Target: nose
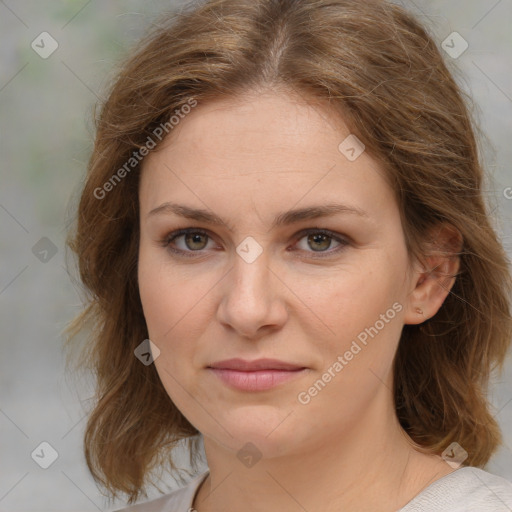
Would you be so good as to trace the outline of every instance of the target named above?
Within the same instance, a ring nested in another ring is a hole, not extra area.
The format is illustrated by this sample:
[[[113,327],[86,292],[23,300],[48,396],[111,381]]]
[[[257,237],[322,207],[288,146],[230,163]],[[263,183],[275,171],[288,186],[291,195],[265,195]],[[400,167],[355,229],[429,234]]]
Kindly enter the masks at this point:
[[[235,259],[234,266],[223,281],[222,299],[219,305],[217,315],[218,319],[223,325],[232,329],[241,337],[252,339],[258,339],[262,336],[280,328],[285,324],[288,314],[285,297],[287,292],[290,293],[286,286],[277,276],[277,271],[271,268],[271,264],[264,250],[257,259],[249,263],[237,254]]]

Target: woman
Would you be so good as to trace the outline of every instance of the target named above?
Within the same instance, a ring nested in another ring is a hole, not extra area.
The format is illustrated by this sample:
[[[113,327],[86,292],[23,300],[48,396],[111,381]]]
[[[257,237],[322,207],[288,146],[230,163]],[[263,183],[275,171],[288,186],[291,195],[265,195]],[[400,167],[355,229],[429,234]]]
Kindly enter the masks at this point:
[[[89,354],[97,376],[98,400],[86,426],[85,453],[91,474],[112,494],[126,493],[130,505],[140,497],[156,468],[177,469],[169,450],[188,439],[192,457],[198,454],[197,440],[203,439],[208,469],[181,489],[129,511],[320,511],[498,511],[512,508],[512,484],[482,469],[502,440],[485,395],[490,370],[502,364],[512,337],[510,306],[511,279],[506,254],[491,225],[482,194],[483,173],[468,108],[434,41],[418,23],[399,6],[376,0],[212,0],[190,8],[155,30],[122,69],[99,116],[96,141],[79,207],[77,231],[69,243],[78,256],[81,278],[92,298],[74,329],[95,322]]]

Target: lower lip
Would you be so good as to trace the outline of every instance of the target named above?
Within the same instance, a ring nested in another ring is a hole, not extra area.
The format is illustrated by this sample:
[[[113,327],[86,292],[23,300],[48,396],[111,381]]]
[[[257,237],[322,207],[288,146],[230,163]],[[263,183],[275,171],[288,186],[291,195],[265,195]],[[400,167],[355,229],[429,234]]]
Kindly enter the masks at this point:
[[[270,389],[289,381],[304,373],[306,369],[290,370],[269,370],[247,371],[241,371],[228,369],[208,368],[226,384],[236,389],[244,391],[262,391]]]

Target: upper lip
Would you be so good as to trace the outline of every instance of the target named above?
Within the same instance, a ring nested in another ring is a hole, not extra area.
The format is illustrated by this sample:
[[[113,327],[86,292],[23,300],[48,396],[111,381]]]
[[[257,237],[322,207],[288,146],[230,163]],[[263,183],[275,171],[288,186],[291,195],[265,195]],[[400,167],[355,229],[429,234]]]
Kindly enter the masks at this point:
[[[213,363],[208,366],[209,368],[224,369],[228,369],[242,371],[273,370],[289,370],[287,371],[297,370],[305,368],[304,366],[294,364],[274,359],[265,358],[252,361],[248,361],[238,358],[226,360]]]

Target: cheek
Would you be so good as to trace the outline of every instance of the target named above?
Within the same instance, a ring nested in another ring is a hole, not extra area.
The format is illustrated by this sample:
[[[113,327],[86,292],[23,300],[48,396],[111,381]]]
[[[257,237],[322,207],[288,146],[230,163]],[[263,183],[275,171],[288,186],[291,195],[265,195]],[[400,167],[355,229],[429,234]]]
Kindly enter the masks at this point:
[[[366,266],[341,273],[336,279],[329,280],[328,287],[315,286],[314,291],[308,294],[311,309],[331,327],[335,334],[345,339],[356,334],[367,326],[372,324],[396,302],[401,302],[402,292],[397,274],[393,268],[381,261],[369,260]]]
[[[174,311],[175,302],[173,294],[166,292],[168,289],[165,285],[166,281],[165,276],[158,267],[147,263],[143,258],[139,263],[139,291],[144,314],[149,333],[150,338],[160,346],[159,340],[172,325],[169,321],[173,319],[167,313]]]
[[[299,413],[303,412],[303,420],[312,428],[321,424],[323,428],[344,429],[354,425],[368,407],[375,396],[388,393],[389,380],[392,370],[392,364],[402,327],[403,306],[400,301],[399,291],[389,274],[380,273],[385,278],[379,278],[380,267],[364,276],[357,273],[339,280],[339,285],[317,304],[322,318],[334,332],[321,338],[311,336],[310,341],[321,355],[322,363],[313,377],[302,386],[295,397]],[[330,410],[330,418],[325,418],[326,410]]]
[[[187,402],[191,397],[185,390],[193,392],[194,382],[189,377],[193,370],[194,344],[189,341],[195,335],[193,331],[200,313],[200,290],[190,284],[183,276],[179,269],[172,269],[150,257],[141,250],[138,271],[140,297],[148,330],[149,338],[161,351],[154,364],[164,387],[172,401],[181,411],[186,413],[189,409]]]
[[[200,287],[190,285],[191,276],[179,266],[172,267],[154,256],[153,252],[141,249],[139,256],[138,276],[140,297],[150,337],[159,347],[177,331],[183,323],[187,323],[189,317],[199,305],[199,301],[204,293]]]
[[[384,380],[390,368],[398,343],[403,325],[403,313],[404,309],[403,288],[402,254],[381,254],[368,259],[350,271],[343,272],[324,289],[325,294],[321,294],[321,287],[315,287],[315,293],[309,295],[311,308],[330,328],[322,338],[311,336],[310,341],[315,344],[323,362],[323,371],[333,366],[339,355],[347,361],[339,375],[343,374],[344,378],[334,379],[339,384],[345,380],[341,394],[365,383],[377,382],[377,375]],[[334,384],[331,389],[338,387]],[[330,394],[326,393],[324,399]]]
[[[186,410],[186,401],[191,397],[183,390],[182,385],[190,392],[195,392],[194,373],[201,364],[201,352],[195,340],[200,340],[205,326],[205,320],[212,317],[213,313],[210,309],[205,294],[214,284],[208,286],[209,278],[204,280],[194,275],[195,270],[187,269],[177,265],[173,266],[157,260],[153,252],[141,250],[138,270],[140,295],[150,340],[160,349],[160,355],[155,361],[156,369],[167,392],[177,406]]]

